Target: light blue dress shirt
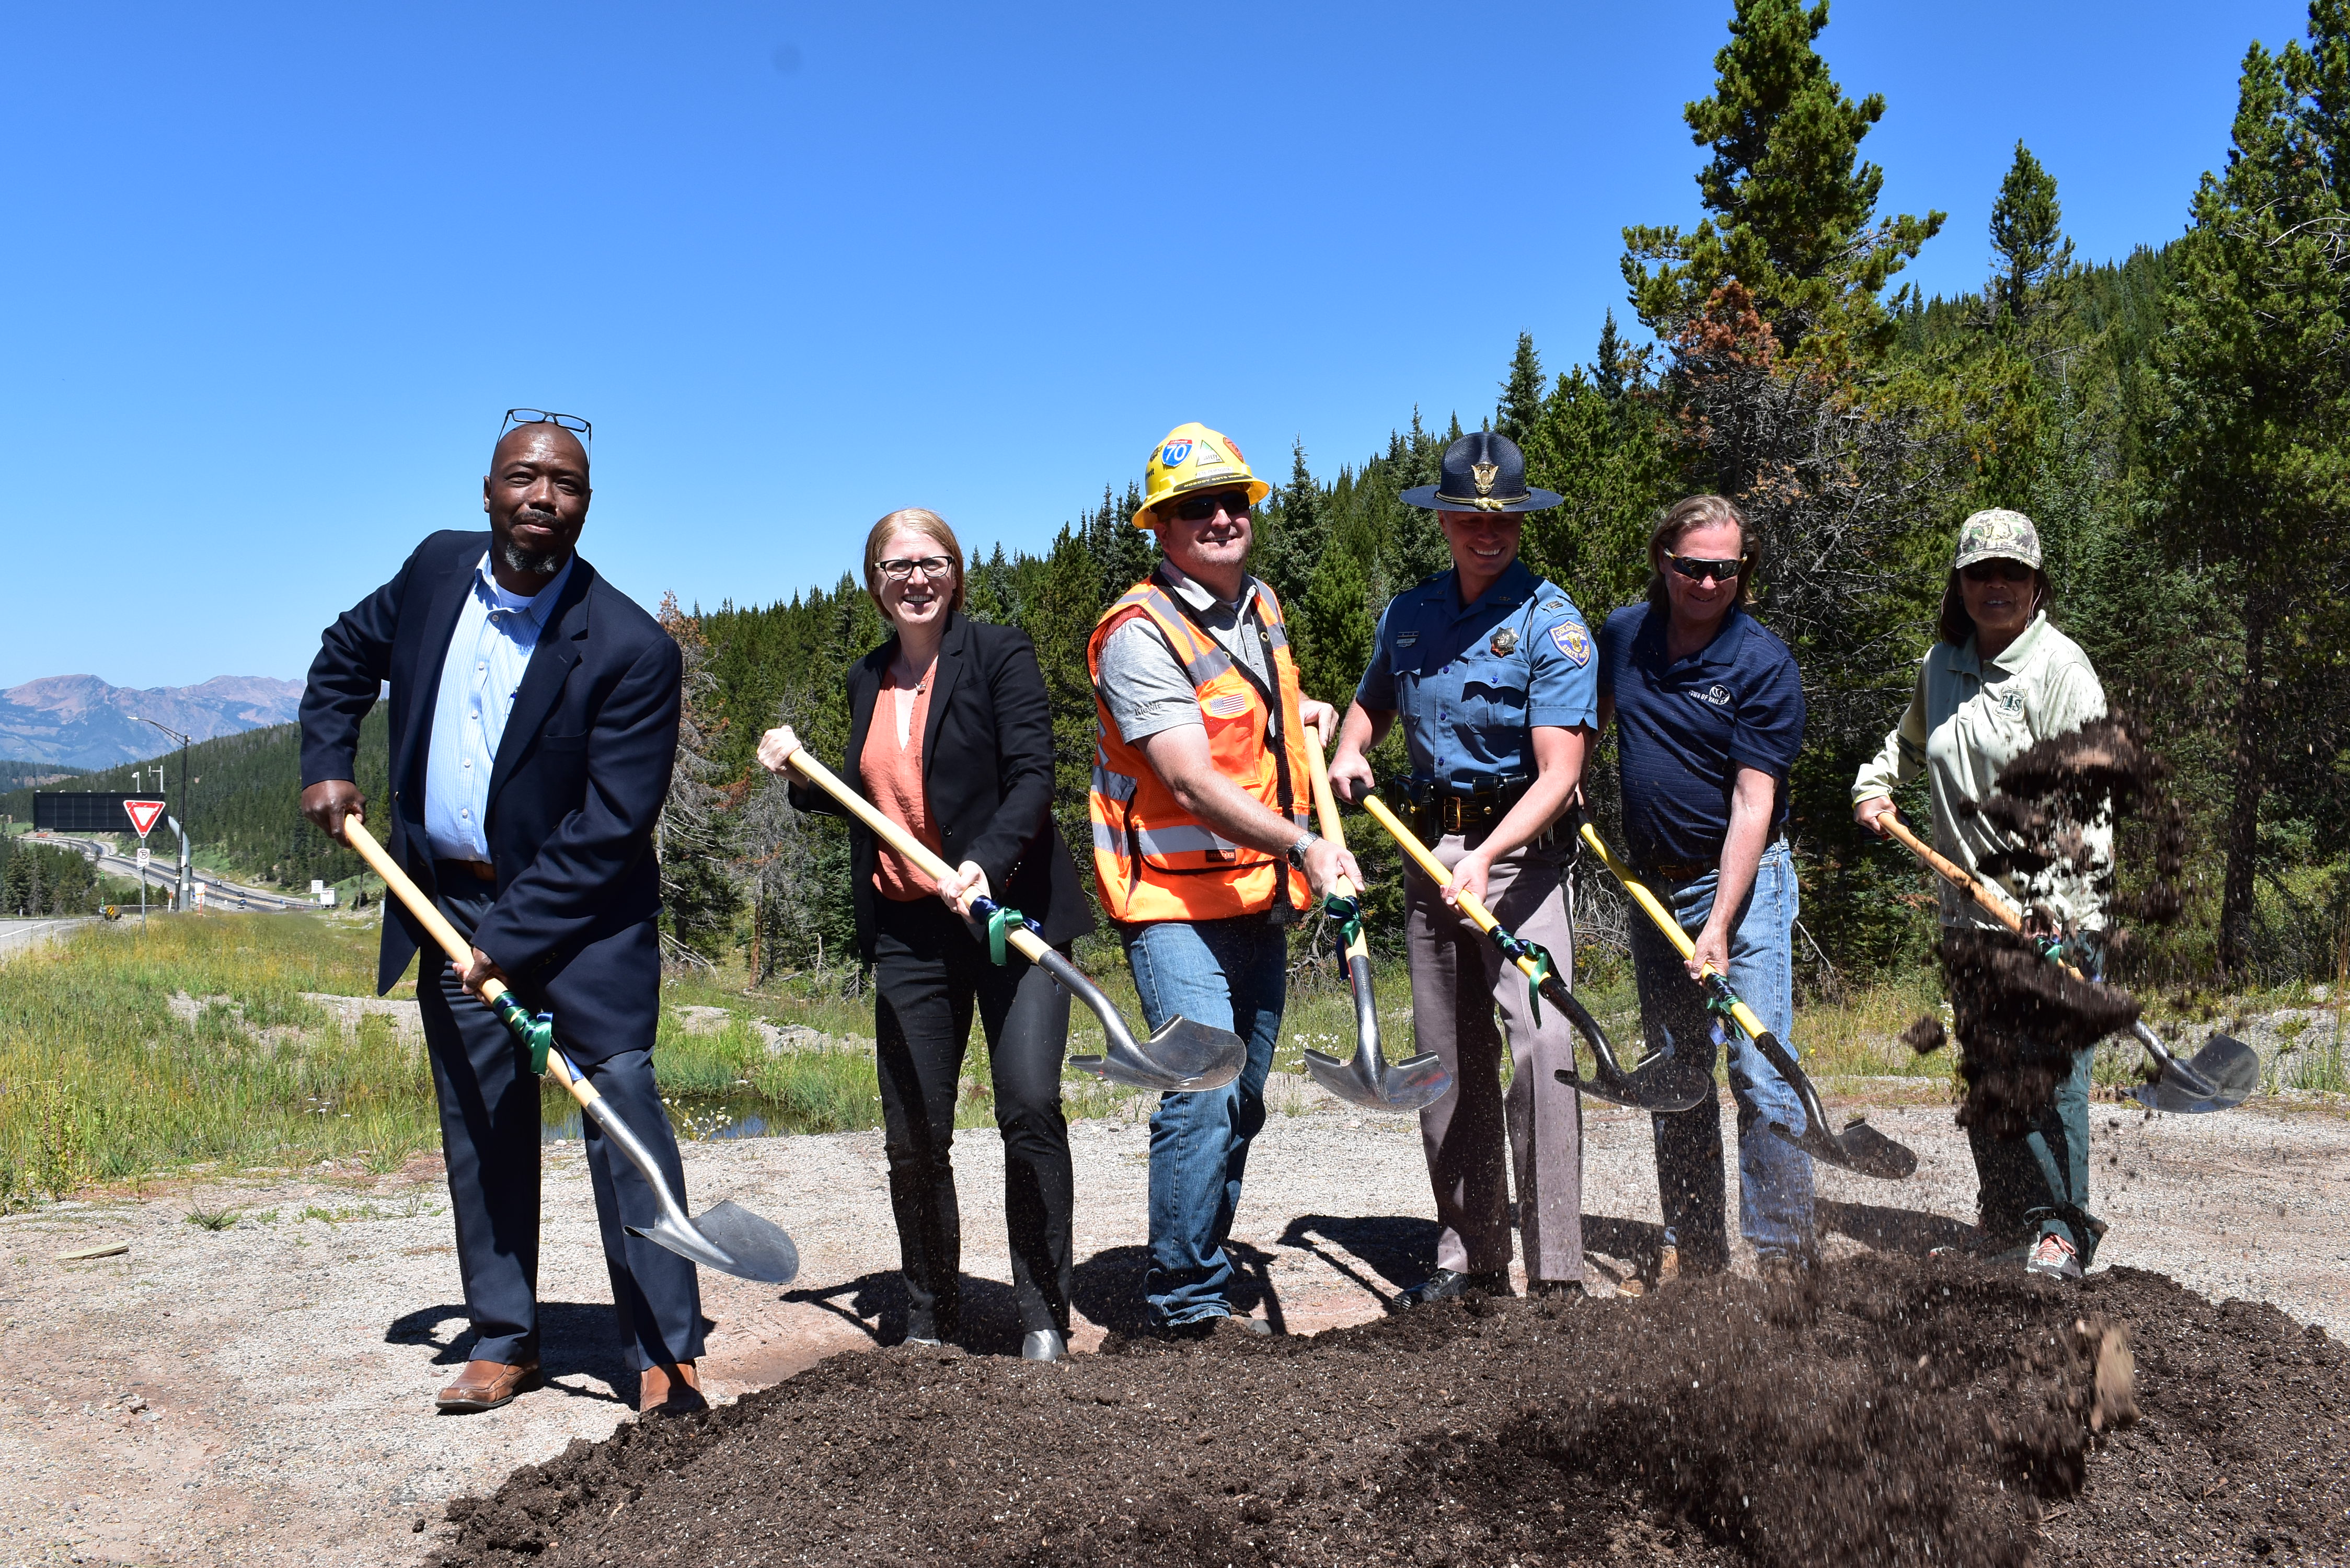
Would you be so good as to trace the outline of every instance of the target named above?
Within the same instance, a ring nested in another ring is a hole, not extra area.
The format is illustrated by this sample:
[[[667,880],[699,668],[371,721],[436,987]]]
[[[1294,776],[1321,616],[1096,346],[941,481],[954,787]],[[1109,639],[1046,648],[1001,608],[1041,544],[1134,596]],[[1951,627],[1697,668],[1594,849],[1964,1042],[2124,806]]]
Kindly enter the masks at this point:
[[[434,710],[426,772],[425,825],[432,855],[436,859],[490,861],[485,820],[493,769],[513,702],[545,625],[577,559],[571,556],[546,587],[531,598],[515,595],[497,585],[485,551],[456,624],[444,661]]]

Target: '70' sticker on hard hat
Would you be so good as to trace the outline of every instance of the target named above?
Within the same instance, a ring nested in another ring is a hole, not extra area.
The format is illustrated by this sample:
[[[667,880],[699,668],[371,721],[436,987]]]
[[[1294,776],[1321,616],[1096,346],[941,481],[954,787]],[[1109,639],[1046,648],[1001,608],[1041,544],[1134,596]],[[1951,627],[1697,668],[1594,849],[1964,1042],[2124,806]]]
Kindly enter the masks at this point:
[[[1162,466],[1171,468],[1179,466],[1190,457],[1194,443],[1190,438],[1167,442],[1161,449],[1160,459]]]

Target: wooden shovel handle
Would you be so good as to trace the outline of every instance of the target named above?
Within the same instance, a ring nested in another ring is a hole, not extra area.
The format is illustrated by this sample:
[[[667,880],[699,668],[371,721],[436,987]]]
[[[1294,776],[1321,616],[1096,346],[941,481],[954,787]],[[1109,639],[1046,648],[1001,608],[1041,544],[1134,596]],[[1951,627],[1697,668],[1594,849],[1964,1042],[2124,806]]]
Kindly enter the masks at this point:
[[[1343,826],[1318,733],[1308,725],[1306,750],[1312,792],[1322,836],[1342,850],[1346,847]],[[1340,898],[1352,898],[1357,890],[1342,872],[1334,881],[1333,890]]]
[[[366,829],[359,813],[354,812],[346,819],[344,840],[364,860],[463,971],[472,966],[472,944],[463,938]],[[583,1107],[601,1096],[583,1076],[577,1074],[561,1052],[551,1050],[547,1054],[548,1069]],[[493,1003],[510,989],[494,976],[486,980],[476,992],[484,1003]]]
[[[936,882],[952,874],[953,868],[904,828],[856,793],[804,747],[794,750],[784,763],[829,795],[885,842]],[[1032,931],[1015,926],[1005,932],[1012,945],[1033,961],[1041,962],[1048,946]]]
[[[1919,838],[1899,817],[1898,812],[1888,811],[1877,819],[1878,826],[1946,880],[1970,894],[1975,902],[2013,933],[2023,934],[2022,917],[1983,879],[1973,875]],[[2074,965],[2059,961],[2059,965],[2072,979],[2086,981],[2085,974]]]
[[[1654,925],[1686,961],[1695,956],[1695,945],[1679,922],[1629,866],[1620,859],[1587,819],[1578,827],[1581,840],[1595,851],[1627,894],[1639,905]],[[1727,991],[1728,978],[1710,963],[1702,967],[1702,974],[1709,979],[1719,976],[1729,1002],[1733,1021],[1752,1039],[1759,1039],[1768,1031],[1744,1002]]]
[[[1416,864],[1440,888],[1450,879],[1451,872],[1376,795],[1367,795],[1361,804]],[[1457,908],[1482,932],[1489,932],[1500,923],[1482,901],[1464,890],[1458,897]]]

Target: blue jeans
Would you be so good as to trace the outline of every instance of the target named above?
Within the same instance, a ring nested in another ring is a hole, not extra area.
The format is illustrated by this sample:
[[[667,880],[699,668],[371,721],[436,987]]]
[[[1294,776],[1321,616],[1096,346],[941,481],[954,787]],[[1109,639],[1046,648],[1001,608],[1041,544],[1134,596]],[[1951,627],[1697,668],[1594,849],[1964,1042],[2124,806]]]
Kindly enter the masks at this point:
[[[1201,922],[1157,922],[1123,929],[1126,949],[1147,1026],[1153,1031],[1175,1015],[1239,1034],[1248,1044],[1244,1066],[1233,1083],[1211,1091],[1164,1094],[1151,1121],[1149,1175],[1149,1262],[1145,1287],[1151,1319],[1166,1326],[1230,1314],[1228,1293],[1235,1271],[1224,1250],[1240,1197],[1249,1143],[1265,1122],[1263,1090],[1278,1036],[1285,996],[1286,930],[1260,916]]]
[[[1796,1095],[1740,1031],[1723,1028],[1704,1008],[1705,992],[1690,978],[1679,956],[1643,914],[1633,912],[1629,931],[1648,1049],[1693,1052],[1711,1064],[1725,1033],[1729,1043],[1729,1077],[1738,1116],[1742,1234],[1759,1253],[1808,1253],[1814,1245],[1813,1180],[1810,1158],[1769,1130],[1773,1119],[1800,1134],[1806,1125]],[[1721,1122],[1718,1104],[1711,1096],[1687,1111],[1653,1116],[1661,1204],[1669,1244],[1678,1245],[1683,1265],[1700,1272],[1723,1269],[1728,1263]],[[1799,908],[1797,878],[1783,838],[1765,847],[1752,888],[1732,928],[1729,977],[1731,987],[1794,1056],[1792,930]],[[1717,869],[1686,882],[1648,884],[1693,939],[1711,915],[1719,877]]]

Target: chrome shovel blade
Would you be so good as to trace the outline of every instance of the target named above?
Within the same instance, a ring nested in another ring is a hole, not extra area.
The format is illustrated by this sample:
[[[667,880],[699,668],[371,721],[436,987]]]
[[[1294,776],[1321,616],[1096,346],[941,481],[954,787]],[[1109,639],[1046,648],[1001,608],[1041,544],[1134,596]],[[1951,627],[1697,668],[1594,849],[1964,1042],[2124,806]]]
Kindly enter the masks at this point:
[[[740,1278],[774,1284],[788,1283],[798,1272],[799,1262],[795,1245],[778,1226],[729,1199],[682,1224],[666,1214],[650,1229],[626,1228],[630,1231],[695,1262]]]
[[[2227,1109],[2237,1106],[2259,1086],[2261,1073],[2260,1058],[2251,1046],[2232,1037],[2216,1034],[2188,1062],[2173,1061],[2154,1084],[2139,1085],[2132,1091],[2134,1097],[2151,1109],[2178,1114],[2205,1114]]]
[[[1449,1093],[1453,1083],[1435,1053],[1422,1053],[1396,1064],[1387,1064],[1373,1049],[1365,1047],[1349,1062],[1308,1048],[1304,1054],[1305,1066],[1315,1081],[1336,1096],[1355,1105],[1376,1110],[1416,1113]]]
[[[1170,1020],[1145,1040],[1137,1044],[1121,1030],[1106,1030],[1108,1045],[1103,1056],[1070,1056],[1068,1066],[1133,1086],[1179,1094],[1221,1088],[1235,1080],[1245,1061],[1246,1047],[1235,1033],[1191,1022],[1180,1015]]]

